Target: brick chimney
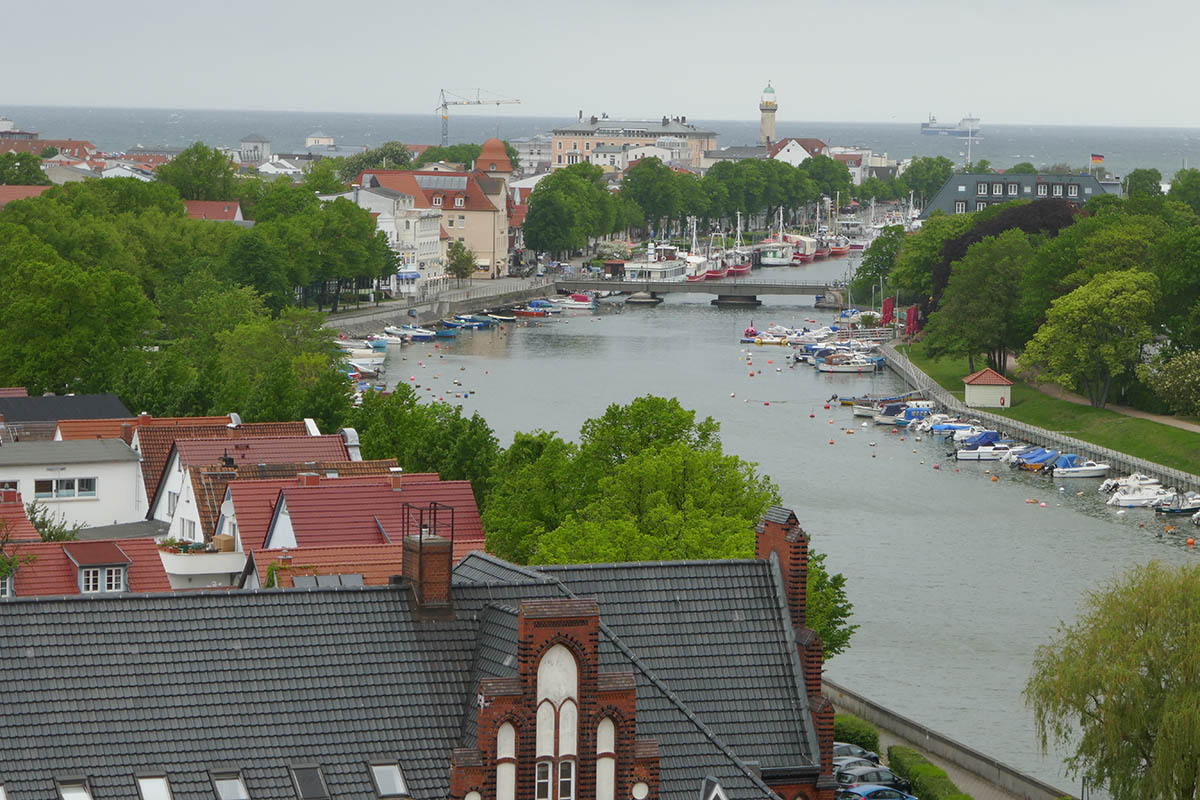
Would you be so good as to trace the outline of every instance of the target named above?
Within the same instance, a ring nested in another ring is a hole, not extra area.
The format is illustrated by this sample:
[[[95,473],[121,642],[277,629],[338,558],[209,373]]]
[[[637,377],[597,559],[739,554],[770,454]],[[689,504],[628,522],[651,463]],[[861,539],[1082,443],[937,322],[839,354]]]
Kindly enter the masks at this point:
[[[132,443],[133,426],[127,422],[121,423],[121,430],[120,437],[127,445]]]
[[[320,483],[320,474],[313,472],[302,472],[297,475],[299,487],[317,487]]]
[[[808,537],[799,525],[796,516],[792,510],[773,505],[766,513],[756,528],[756,558],[766,560],[772,552],[778,557],[793,626],[800,629],[806,626],[806,592],[808,549]]]
[[[18,490],[12,489],[2,489],[0,492],[0,504],[12,504],[21,502],[21,496]]]
[[[391,488],[394,492],[401,492],[403,485],[403,468],[397,467],[391,467],[389,470],[389,480]]]
[[[448,607],[450,603],[450,583],[453,560],[452,542],[435,534],[416,534],[405,537],[403,544],[402,567],[404,577],[412,588],[418,607]]]

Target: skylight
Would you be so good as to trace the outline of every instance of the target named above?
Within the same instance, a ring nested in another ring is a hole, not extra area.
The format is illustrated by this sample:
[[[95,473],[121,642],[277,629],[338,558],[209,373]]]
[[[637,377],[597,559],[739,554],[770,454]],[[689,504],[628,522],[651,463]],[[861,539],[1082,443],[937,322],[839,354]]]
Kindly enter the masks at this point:
[[[3,784],[0,784],[0,800],[7,800],[7,799]]]
[[[164,776],[156,776],[152,777],[141,777],[137,778],[138,789],[142,800],[171,800],[171,793],[169,788],[168,779]]]
[[[91,792],[86,782],[72,782],[68,783],[61,783],[59,786],[60,793],[62,800],[92,800]]]
[[[319,767],[311,766],[307,767],[294,767],[292,771],[299,796],[302,800],[325,800],[329,796]]]
[[[395,763],[372,764],[371,769],[378,793],[380,797],[408,796],[408,790],[399,765]]]
[[[239,773],[227,773],[214,775],[214,784],[219,800],[250,800],[244,781]]]

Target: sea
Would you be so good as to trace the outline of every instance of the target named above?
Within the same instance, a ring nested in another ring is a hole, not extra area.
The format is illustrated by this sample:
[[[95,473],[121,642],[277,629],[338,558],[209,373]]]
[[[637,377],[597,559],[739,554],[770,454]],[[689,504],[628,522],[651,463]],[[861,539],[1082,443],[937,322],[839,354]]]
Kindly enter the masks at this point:
[[[199,140],[210,146],[235,146],[249,133],[267,137],[275,153],[302,152],[306,134],[319,130],[334,137],[338,143],[374,146],[394,139],[410,144],[439,144],[441,119],[435,114],[402,114],[64,107],[0,105],[0,116],[10,118],[18,129],[39,131],[43,138],[87,139],[105,152],[122,152],[136,145],[183,147]],[[1200,128],[1045,125],[1009,125],[984,119],[971,153],[972,160],[987,159],[997,169],[1028,160],[1038,166],[1065,163],[1086,168],[1093,154],[1104,156],[1103,166],[1119,177],[1136,168],[1157,168],[1168,182],[1180,167],[1200,165]],[[920,134],[920,121],[865,123],[779,120],[778,136],[815,137],[831,145],[865,146],[896,160],[914,156],[944,156],[960,164],[966,160],[965,140]],[[449,142],[480,142],[492,136],[509,139],[550,132],[554,127],[572,123],[576,118],[502,115],[482,110],[450,110]],[[750,117],[738,120],[689,119],[690,123],[717,132],[720,147],[756,143],[759,120]]]

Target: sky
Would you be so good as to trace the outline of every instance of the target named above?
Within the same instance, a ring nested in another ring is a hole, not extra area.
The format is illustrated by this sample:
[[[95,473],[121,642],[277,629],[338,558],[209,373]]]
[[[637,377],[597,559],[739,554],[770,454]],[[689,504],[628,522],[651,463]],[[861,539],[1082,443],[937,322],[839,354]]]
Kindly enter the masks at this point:
[[[709,120],[754,118],[760,90],[770,80],[778,93],[780,120],[923,121],[930,112],[951,123],[970,113],[992,123],[1200,127],[1200,106],[1193,101],[1192,78],[1200,72],[1200,14],[1193,0],[995,0],[979,4],[954,0],[746,0],[733,4],[672,0],[610,0],[604,3],[463,0],[417,3],[412,0],[355,0],[345,6],[312,0],[243,0],[229,3],[123,0],[98,6],[83,0],[55,0],[53,32],[45,28],[45,5],[22,3],[5,7],[5,26],[37,35],[3,37],[0,105],[196,108],[422,113],[433,111],[441,88],[463,93],[475,86],[522,103],[503,107],[503,114],[550,116],[601,115],[630,118],[684,115]]]

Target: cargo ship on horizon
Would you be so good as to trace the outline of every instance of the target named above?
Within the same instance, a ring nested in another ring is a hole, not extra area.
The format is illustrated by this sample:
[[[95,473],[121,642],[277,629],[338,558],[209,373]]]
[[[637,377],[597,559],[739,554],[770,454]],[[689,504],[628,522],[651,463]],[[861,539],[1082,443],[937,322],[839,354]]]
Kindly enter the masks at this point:
[[[930,113],[928,122],[921,123],[921,135],[949,136],[961,138],[978,138],[980,129],[979,125],[980,119],[969,116],[961,119],[957,126],[945,123],[938,123],[934,115]]]

